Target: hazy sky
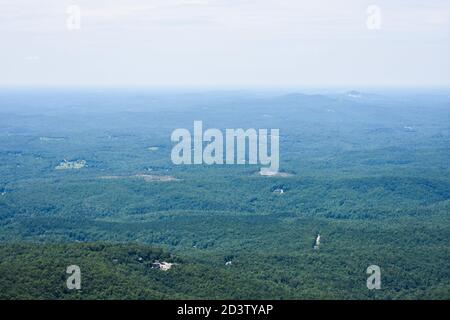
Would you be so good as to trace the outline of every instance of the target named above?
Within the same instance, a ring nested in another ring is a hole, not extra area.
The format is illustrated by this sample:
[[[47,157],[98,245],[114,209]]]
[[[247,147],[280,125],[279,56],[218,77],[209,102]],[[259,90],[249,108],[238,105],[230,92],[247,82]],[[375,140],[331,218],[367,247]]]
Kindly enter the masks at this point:
[[[0,85],[53,85],[226,86],[394,86],[450,86],[450,1],[398,0],[374,1],[354,0],[141,0],[0,0]],[[76,26],[67,11],[68,5],[77,5],[81,10],[80,29],[69,30],[67,25]],[[368,16],[374,17],[374,12],[366,9],[375,4],[381,11],[380,29],[373,29],[379,20],[369,19],[370,30],[367,25]]]

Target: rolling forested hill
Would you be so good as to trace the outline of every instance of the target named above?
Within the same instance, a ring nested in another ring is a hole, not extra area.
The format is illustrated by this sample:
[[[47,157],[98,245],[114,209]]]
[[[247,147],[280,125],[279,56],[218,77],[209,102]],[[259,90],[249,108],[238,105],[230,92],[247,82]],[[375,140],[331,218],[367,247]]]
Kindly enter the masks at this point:
[[[143,91],[3,91],[0,96],[0,299],[180,299],[185,298],[227,299],[450,299],[450,293],[450,123],[450,99],[446,92],[406,92],[311,95],[297,93],[215,92],[167,93]],[[202,120],[206,128],[280,128],[280,169],[286,175],[271,177],[260,176],[258,165],[209,166],[205,165],[173,165],[170,159],[172,131],[178,128],[192,129],[194,120]],[[82,289],[73,291],[66,289],[66,266],[79,264],[82,274]],[[371,265],[381,266],[382,289],[368,291],[366,268]],[[176,264],[167,272],[150,267],[156,260],[165,260]],[[313,249],[317,234],[321,236],[320,249]]]

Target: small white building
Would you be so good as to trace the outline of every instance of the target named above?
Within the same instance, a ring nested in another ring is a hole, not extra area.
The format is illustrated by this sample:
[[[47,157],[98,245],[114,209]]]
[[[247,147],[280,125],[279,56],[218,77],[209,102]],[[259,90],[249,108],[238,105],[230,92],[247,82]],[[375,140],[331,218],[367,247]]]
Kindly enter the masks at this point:
[[[163,271],[167,271],[171,269],[174,264],[173,263],[163,262],[155,261],[152,265],[152,269],[158,269]]]

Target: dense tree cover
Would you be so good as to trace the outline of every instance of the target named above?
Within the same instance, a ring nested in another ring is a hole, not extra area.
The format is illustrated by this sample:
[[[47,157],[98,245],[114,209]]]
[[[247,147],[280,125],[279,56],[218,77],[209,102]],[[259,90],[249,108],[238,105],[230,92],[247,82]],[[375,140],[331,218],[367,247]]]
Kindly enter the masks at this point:
[[[203,253],[183,258],[152,247],[134,244],[110,244],[97,242],[93,243],[50,244],[8,244],[1,247],[0,276],[0,299],[201,299],[365,299],[449,299],[450,283],[443,281],[449,277],[446,258],[449,253],[447,247],[429,249],[423,247],[412,249],[403,248],[400,252],[395,248],[370,248],[370,252],[337,249],[320,251],[304,250],[266,253],[262,252],[234,251],[233,255]],[[367,291],[365,268],[375,261],[383,267],[382,291]],[[66,286],[66,267],[75,264],[81,268],[81,290],[69,290]],[[165,271],[150,268],[155,260],[176,262],[172,269]],[[434,261],[442,261],[437,264],[417,263],[417,259],[428,259],[432,255]],[[224,261],[232,261],[232,265],[225,265]]]
[[[172,298],[321,299],[450,299],[450,293],[450,213],[450,109],[448,98],[435,95],[361,98],[357,101],[341,96],[308,96],[296,94],[268,97],[210,93],[204,94],[109,93],[105,94],[60,92],[54,96],[1,94],[0,102],[0,298],[73,299],[163,299]],[[281,128],[281,169],[291,176],[266,178],[258,174],[259,166],[173,166],[170,160],[170,132],[176,128],[192,128],[193,120],[202,119],[207,127],[228,128]],[[83,280],[82,291],[75,292],[65,289],[65,268],[71,264],[81,265]],[[374,263],[382,269],[382,290],[368,291],[366,268]],[[77,170],[54,170],[62,160],[86,160],[87,167]],[[176,262],[176,266],[167,272],[151,269],[151,262],[159,259]],[[170,175],[179,179],[171,182],[146,181],[139,174]],[[313,244],[318,232],[321,236],[320,250],[313,250]],[[272,192],[283,187],[283,195]]]

